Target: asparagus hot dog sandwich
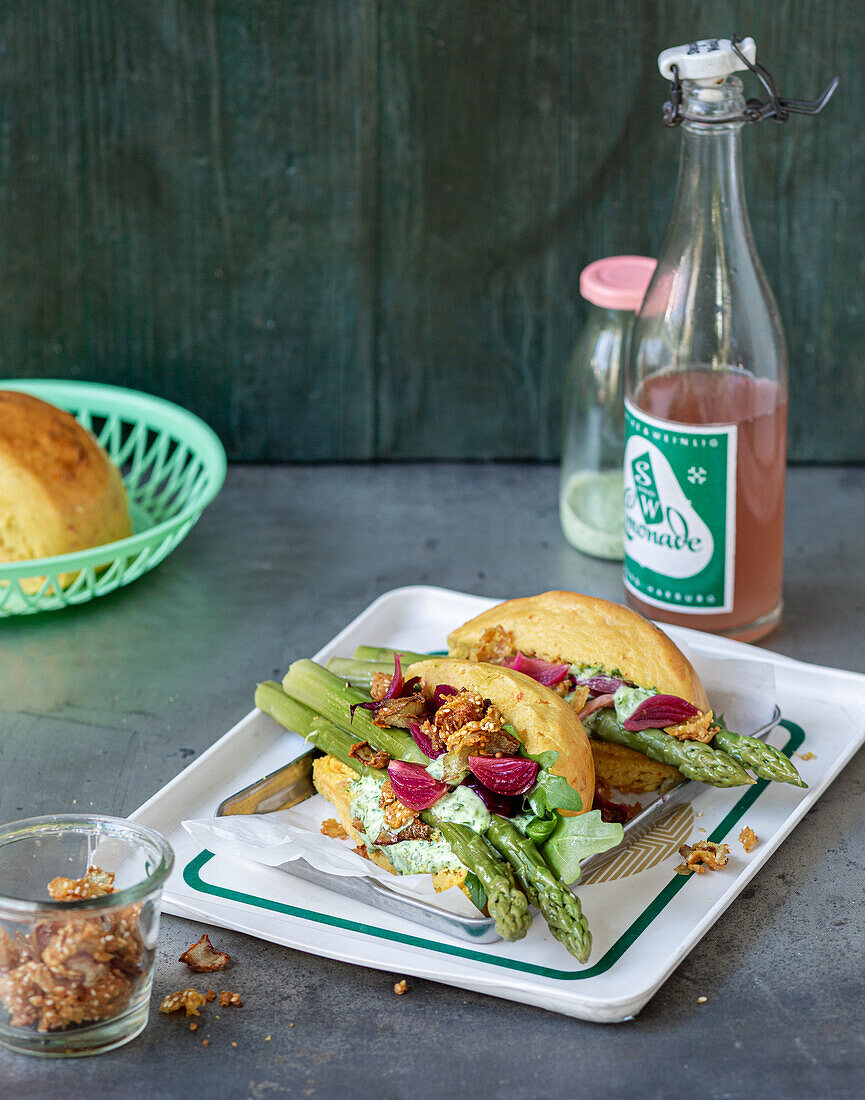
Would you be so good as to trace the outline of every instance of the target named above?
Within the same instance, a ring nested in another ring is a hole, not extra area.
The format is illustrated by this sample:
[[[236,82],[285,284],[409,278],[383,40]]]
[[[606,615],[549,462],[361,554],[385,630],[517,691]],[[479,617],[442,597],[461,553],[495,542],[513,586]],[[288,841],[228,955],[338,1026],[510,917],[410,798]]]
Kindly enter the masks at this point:
[[[592,749],[577,712],[559,695],[521,671],[478,661],[429,658],[405,668],[397,654],[387,672],[377,666],[365,680],[368,692],[309,660],[294,663],[282,683],[259,684],[256,705],[325,753],[313,763],[315,787],[335,806],[343,828],[373,861],[395,873],[432,873],[438,889],[459,884],[478,907],[493,916],[502,938],[514,941],[524,935],[531,921],[530,904],[538,907],[553,934],[580,961],[588,959],[591,937],[578,899],[567,887],[578,878],[580,859],[615,846],[622,838],[621,826],[604,822],[591,805],[595,782]]]
[[[597,779],[603,786],[628,792],[662,789],[688,778],[723,787],[754,783],[753,776],[805,786],[790,760],[777,749],[756,738],[740,735],[727,729],[721,716],[715,713],[694,668],[668,636],[636,612],[615,603],[570,592],[555,591],[499,604],[452,631],[448,638],[449,652],[456,657],[519,669],[558,692],[576,710],[590,735]]]

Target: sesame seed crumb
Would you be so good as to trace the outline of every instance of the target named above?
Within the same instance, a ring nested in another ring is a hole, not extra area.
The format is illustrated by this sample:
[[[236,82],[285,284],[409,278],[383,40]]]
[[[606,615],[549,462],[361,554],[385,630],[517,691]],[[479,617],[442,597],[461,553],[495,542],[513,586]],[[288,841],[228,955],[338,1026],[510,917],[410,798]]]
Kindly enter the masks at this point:
[[[701,996],[697,998],[697,1002],[701,1004],[707,1002],[708,998],[705,996]]]

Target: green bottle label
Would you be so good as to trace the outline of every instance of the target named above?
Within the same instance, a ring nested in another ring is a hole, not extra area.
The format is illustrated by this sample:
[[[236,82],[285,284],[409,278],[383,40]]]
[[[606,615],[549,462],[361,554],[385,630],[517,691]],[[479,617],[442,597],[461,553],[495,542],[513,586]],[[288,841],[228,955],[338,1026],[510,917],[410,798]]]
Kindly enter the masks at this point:
[[[732,612],[734,596],[737,425],[707,426],[682,425],[654,418],[625,402],[626,440],[624,467],[625,499],[624,547],[625,551],[624,582],[627,589],[647,604],[697,615]]]

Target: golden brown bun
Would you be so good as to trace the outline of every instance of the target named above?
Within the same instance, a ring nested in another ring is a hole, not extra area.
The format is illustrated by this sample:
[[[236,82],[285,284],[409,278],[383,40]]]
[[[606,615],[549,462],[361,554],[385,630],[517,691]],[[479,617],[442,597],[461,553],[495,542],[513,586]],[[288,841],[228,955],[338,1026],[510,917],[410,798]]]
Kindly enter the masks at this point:
[[[590,741],[594,761],[596,781],[603,786],[624,792],[647,792],[661,789],[665,790],[678,784],[684,778],[678,768],[651,759],[625,746],[597,740]]]
[[[350,799],[349,786],[358,776],[353,770],[336,758],[327,755],[315,759],[313,763],[313,782],[318,792],[334,805],[340,823],[349,836],[360,846],[364,843],[363,837],[352,825],[349,811]],[[446,869],[432,873],[434,887],[437,892],[441,892],[455,885],[462,885],[467,871]],[[380,867],[394,874],[397,874],[384,852],[378,851],[368,851],[368,857]]]
[[[7,562],[40,558],[78,551],[126,537],[131,531],[127,497],[120,473],[93,437],[70,414],[26,393],[0,390],[0,560]],[[64,574],[60,583],[68,583],[75,574]]]
[[[552,691],[524,674],[496,665],[444,658],[433,658],[412,665],[406,672],[407,677],[420,676],[425,685],[432,687],[441,684],[474,689],[496,706],[507,721],[513,724],[529,753],[535,755],[550,750],[558,751],[559,757],[551,772],[563,777],[580,794],[585,812],[591,809],[595,786],[594,767],[590,745],[584,729],[573,709]]]
[[[572,592],[552,591],[537,596],[515,599],[499,604],[452,631],[448,637],[449,652],[452,657],[472,657],[485,630],[500,625],[513,635],[516,648],[526,654],[557,662],[600,665],[609,671],[619,669],[625,680],[685,699],[702,709],[708,709],[709,704],[704,688],[691,664],[670,638],[635,611],[616,603]]]

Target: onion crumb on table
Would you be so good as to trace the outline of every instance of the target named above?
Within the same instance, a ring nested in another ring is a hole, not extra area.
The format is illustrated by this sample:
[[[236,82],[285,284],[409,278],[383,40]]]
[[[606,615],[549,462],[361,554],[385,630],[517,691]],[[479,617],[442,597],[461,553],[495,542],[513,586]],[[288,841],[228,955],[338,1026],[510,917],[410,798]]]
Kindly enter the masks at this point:
[[[182,962],[191,970],[198,973],[205,973],[214,972],[222,969],[231,961],[231,956],[227,953],[218,951],[213,947],[208,934],[204,933],[196,943],[192,943],[179,957],[178,961]]]
[[[206,1001],[206,997],[195,989],[187,988],[167,995],[160,1004],[160,1013],[171,1014],[185,1009],[186,1015],[200,1015],[199,1009]]]

